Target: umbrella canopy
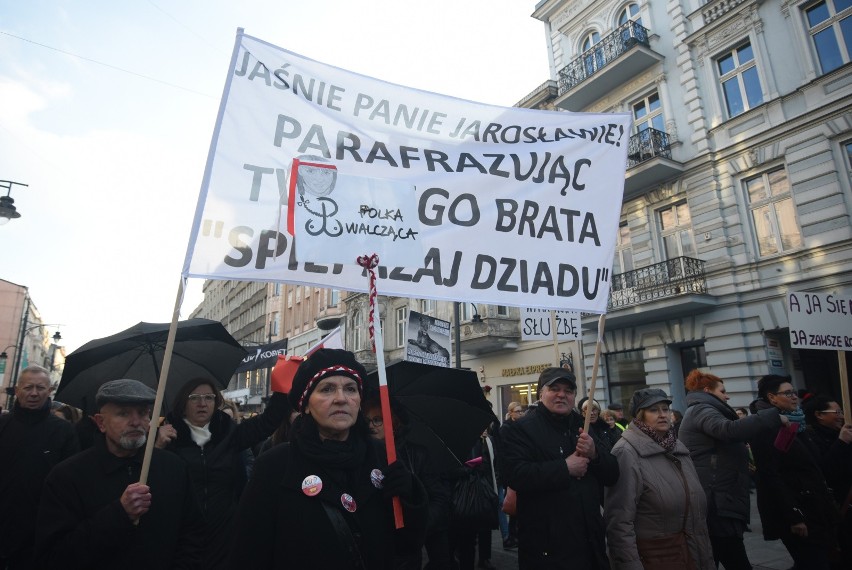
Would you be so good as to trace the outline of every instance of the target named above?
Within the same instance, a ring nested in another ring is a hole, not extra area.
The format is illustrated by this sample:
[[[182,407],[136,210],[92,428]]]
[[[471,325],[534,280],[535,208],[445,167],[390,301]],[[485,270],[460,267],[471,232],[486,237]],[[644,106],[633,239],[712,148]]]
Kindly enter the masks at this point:
[[[95,412],[95,394],[102,384],[115,379],[128,378],[138,380],[155,389],[158,384],[170,323],[141,323],[111,336],[93,340],[67,355],[61,380],[56,395],[56,400],[78,407],[90,414]],[[214,379],[222,389],[226,387],[235,370],[247,353],[218,321],[206,319],[190,319],[178,322],[164,401],[164,412],[173,403],[176,395],[185,382],[198,377]]]
[[[430,463],[436,471],[446,471],[460,466],[462,461],[467,460],[474,445],[483,432],[496,417],[482,391],[476,373],[470,370],[434,366],[406,361],[399,361],[386,367],[388,389],[392,406],[406,423],[405,440],[426,447],[430,457]],[[370,373],[368,383],[374,388],[378,387],[378,371]]]

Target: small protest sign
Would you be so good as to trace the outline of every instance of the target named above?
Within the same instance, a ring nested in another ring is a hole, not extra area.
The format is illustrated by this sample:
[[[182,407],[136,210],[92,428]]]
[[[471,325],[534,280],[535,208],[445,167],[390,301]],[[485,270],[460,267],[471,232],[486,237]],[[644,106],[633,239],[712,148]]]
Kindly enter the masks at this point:
[[[407,325],[406,360],[424,364],[446,367],[450,367],[450,322],[442,320],[410,310]]]
[[[521,340],[551,340],[553,336],[553,326],[550,310],[521,308]],[[581,318],[579,312],[557,310],[555,313],[557,340],[576,340],[580,338],[581,332]]]

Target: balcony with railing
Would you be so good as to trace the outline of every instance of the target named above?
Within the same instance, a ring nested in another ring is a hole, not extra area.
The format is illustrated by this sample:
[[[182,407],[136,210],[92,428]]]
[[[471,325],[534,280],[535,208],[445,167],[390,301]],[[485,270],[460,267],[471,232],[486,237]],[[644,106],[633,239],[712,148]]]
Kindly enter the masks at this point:
[[[716,304],[714,297],[708,294],[704,260],[687,257],[677,257],[666,261],[624,273],[613,275],[608,306],[607,324],[631,325],[658,319],[666,319],[688,314],[698,313],[711,310]]]
[[[630,137],[628,143],[627,166],[624,195],[625,200],[633,198],[645,190],[682,173],[684,169],[682,164],[672,160],[671,143],[669,135],[665,132],[652,128],[647,128]]]
[[[634,21],[628,21],[597,43],[559,71],[557,107],[571,111],[580,111],[663,59],[661,55],[651,50],[649,42],[649,30]]]

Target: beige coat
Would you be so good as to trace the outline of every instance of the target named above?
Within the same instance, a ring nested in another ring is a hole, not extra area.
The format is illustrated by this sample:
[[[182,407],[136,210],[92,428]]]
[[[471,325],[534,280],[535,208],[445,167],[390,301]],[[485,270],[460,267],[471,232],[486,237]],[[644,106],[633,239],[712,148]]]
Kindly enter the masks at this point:
[[[665,450],[648,436],[632,425],[611,450],[618,460],[620,476],[616,484],[606,489],[604,519],[605,517],[609,555],[613,570],[644,570],[636,546],[636,538],[658,538],[679,532],[683,526],[686,492],[683,480],[674,462],[666,457]],[[679,440],[672,454],[679,460],[689,489],[690,503],[685,529],[689,537],[690,552],[699,570],[714,570],[715,566],[706,523],[706,497],[686,447]]]

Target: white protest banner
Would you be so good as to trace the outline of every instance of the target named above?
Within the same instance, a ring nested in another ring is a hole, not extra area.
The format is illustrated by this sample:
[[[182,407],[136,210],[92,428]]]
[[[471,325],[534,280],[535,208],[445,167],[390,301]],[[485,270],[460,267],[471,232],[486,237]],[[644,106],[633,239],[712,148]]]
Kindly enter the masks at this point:
[[[521,308],[521,340],[553,340],[553,328],[550,310]],[[579,312],[567,311],[555,311],[557,340],[578,340],[581,335],[581,317]]]
[[[355,264],[328,264],[304,257],[286,229],[291,207],[288,198],[293,160],[319,156],[341,175],[401,182],[414,187],[419,239],[424,251],[403,264],[388,265],[380,258],[378,290],[387,295],[605,313],[622,196],[631,118],[629,114],[578,114],[489,106],[399,86],[319,63],[244,34],[239,30],[205,172],[182,275],[186,277],[291,282],[366,292],[363,269]]]
[[[424,252],[419,240],[414,186],[401,181],[386,180],[339,174],[335,166],[327,163],[321,156],[294,160],[291,172],[288,204],[295,205],[289,209],[288,234],[295,236],[298,247],[297,258],[326,263],[351,264],[357,257],[366,253],[376,253],[384,264],[401,265],[423,256]]]
[[[405,360],[437,366],[450,367],[450,322],[413,311],[409,311],[408,317]]]
[[[787,296],[787,307],[791,344],[792,348],[801,348],[846,351],[852,351],[852,296],[803,292],[790,292]]]

